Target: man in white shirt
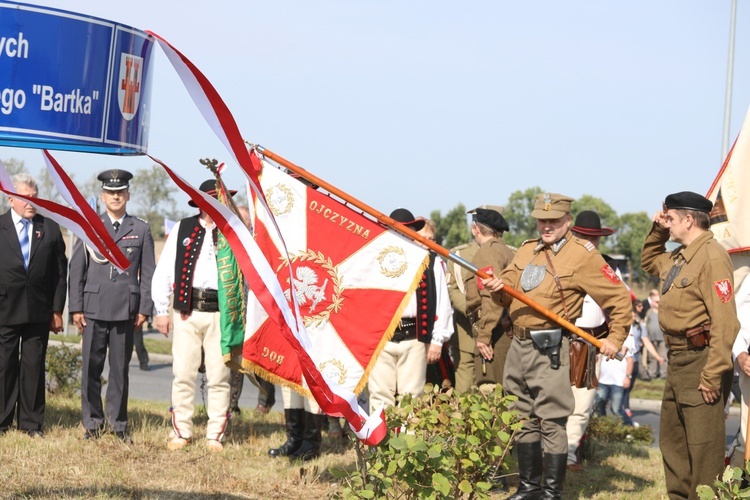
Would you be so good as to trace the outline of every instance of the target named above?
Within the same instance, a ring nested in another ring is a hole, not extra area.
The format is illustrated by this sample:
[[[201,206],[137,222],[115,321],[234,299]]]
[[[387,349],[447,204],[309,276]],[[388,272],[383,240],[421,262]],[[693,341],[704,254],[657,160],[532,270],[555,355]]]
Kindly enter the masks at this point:
[[[443,344],[449,340],[453,332],[452,313],[448,292],[443,261],[431,253],[429,267],[425,271],[402,316],[400,323],[391,339],[382,350],[369,376],[368,384],[371,411],[378,410],[382,405],[391,406],[395,405],[397,395],[410,394],[418,396],[424,392],[427,364],[436,363],[440,358]],[[403,209],[398,209],[391,213],[390,217],[415,231],[420,231],[425,225],[425,220],[416,220],[410,211]]]
[[[193,416],[197,373],[201,363],[201,349],[204,353],[205,371],[208,383],[206,446],[209,452],[220,452],[229,416],[230,384],[230,371],[224,363],[220,343],[220,317],[218,301],[218,277],[214,234],[217,226],[202,210],[199,215],[183,219],[174,226],[166,242],[154,274],[152,284],[152,296],[156,312],[155,324],[159,332],[167,336],[172,322],[174,328],[172,350],[173,357],[172,418],[173,429],[168,444],[170,450],[182,449],[193,441]],[[199,190],[217,197],[216,181],[212,179],[202,183]],[[173,295],[173,311],[170,319],[170,295]],[[190,206],[197,206],[190,200]]]

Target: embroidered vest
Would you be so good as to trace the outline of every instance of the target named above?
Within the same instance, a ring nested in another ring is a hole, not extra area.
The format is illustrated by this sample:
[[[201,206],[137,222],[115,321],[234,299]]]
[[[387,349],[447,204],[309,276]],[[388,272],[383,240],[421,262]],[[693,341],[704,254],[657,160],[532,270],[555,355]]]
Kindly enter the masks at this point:
[[[430,251],[429,258],[429,265],[425,270],[419,283],[416,291],[417,297],[417,315],[416,319],[417,335],[417,340],[424,343],[430,343],[432,338],[432,333],[436,316],[437,299],[436,286],[434,275],[434,270],[436,254]]]
[[[201,249],[206,233],[205,228],[200,224],[198,215],[181,220],[179,227],[175,261],[173,292],[173,306],[175,310],[189,312],[192,308],[192,286],[195,265]]]

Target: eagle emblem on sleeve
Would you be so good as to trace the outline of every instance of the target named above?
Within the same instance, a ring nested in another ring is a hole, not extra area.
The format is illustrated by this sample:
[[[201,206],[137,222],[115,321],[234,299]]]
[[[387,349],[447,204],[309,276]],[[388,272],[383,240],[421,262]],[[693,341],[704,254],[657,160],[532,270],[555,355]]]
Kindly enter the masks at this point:
[[[716,281],[714,283],[714,288],[718,296],[723,303],[727,303],[732,297],[733,292],[731,282],[727,279]]]

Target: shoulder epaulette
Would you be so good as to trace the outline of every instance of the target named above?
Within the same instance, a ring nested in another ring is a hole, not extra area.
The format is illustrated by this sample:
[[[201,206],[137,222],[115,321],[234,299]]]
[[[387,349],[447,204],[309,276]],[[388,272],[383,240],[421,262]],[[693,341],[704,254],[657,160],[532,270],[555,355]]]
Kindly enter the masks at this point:
[[[138,216],[132,216],[136,219],[148,225],[149,225],[149,222],[146,220]]]
[[[539,242],[539,240],[538,238],[534,238],[532,239],[528,239],[522,242],[521,247],[525,246],[526,244],[533,243],[535,244]]]
[[[574,236],[572,239],[577,243],[582,246],[590,253],[595,250],[596,250],[596,247],[589,241],[585,239]]]
[[[451,254],[452,253],[456,253],[464,249],[468,248],[473,244],[471,243],[466,243],[454,247],[450,249]]]

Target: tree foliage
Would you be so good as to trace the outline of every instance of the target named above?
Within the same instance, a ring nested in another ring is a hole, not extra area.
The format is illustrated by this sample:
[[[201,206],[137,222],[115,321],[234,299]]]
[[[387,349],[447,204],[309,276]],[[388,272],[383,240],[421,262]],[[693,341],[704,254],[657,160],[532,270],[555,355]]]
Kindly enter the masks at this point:
[[[632,279],[642,283],[649,279],[641,271],[641,249],[652,223],[645,212],[623,214],[619,216],[613,208],[602,199],[585,193],[571,205],[571,214],[573,218],[584,210],[592,210],[599,214],[603,226],[615,229],[615,234],[601,239],[600,252],[612,255],[621,255],[627,260]],[[541,187],[535,186],[530,188],[513,192],[510,196],[503,215],[511,229],[504,236],[505,243],[518,248],[525,240],[538,238],[537,224],[535,219],[531,216],[536,196],[544,191]],[[463,204],[460,204],[442,218],[439,211],[433,211],[431,216],[438,226],[438,241],[448,248],[470,241],[471,237],[467,227]]]
[[[23,163],[25,162],[11,158],[7,160],[3,160],[3,164],[5,165],[6,169],[11,177],[15,175],[20,173],[27,172]],[[5,213],[10,207],[9,203],[8,198],[4,193],[0,193],[0,213]]]
[[[468,228],[465,205],[459,203],[456,207],[447,212],[443,217],[438,209],[431,212],[430,217],[437,227],[436,242],[442,246],[449,249],[454,247],[471,241],[471,235]]]
[[[535,186],[522,191],[516,191],[511,194],[503,215],[507,222],[510,230],[504,235],[504,239],[507,244],[516,247],[520,247],[525,240],[538,237],[536,220],[530,215],[533,209],[535,197],[544,191],[539,187]]]
[[[157,164],[150,167],[137,170],[130,184],[131,199],[129,203],[129,212],[142,218],[149,222],[154,237],[164,237],[164,217],[174,220],[179,220],[185,216],[184,211],[178,210],[173,195],[177,190],[175,185],[164,170]]]

